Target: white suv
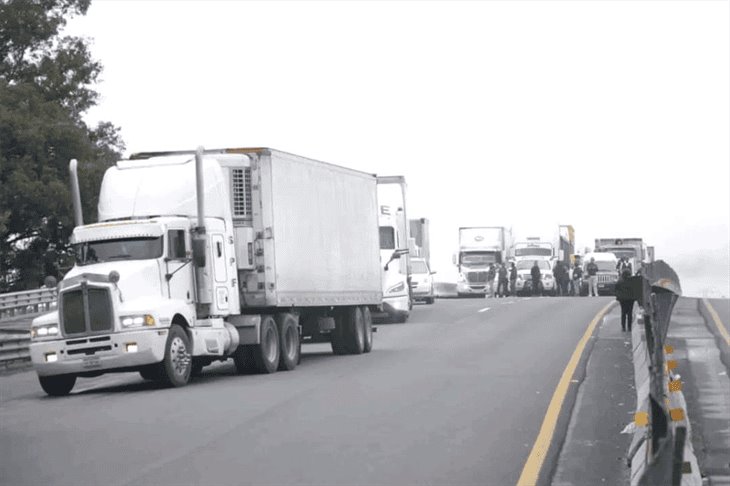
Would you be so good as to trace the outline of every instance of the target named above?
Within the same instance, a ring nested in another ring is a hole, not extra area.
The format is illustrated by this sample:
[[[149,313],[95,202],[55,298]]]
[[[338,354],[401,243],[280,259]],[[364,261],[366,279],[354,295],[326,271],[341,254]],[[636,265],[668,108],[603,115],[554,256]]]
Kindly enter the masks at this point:
[[[434,288],[432,275],[436,272],[431,272],[425,260],[421,258],[411,258],[411,290],[414,301],[418,301],[420,300],[428,304],[434,304]]]

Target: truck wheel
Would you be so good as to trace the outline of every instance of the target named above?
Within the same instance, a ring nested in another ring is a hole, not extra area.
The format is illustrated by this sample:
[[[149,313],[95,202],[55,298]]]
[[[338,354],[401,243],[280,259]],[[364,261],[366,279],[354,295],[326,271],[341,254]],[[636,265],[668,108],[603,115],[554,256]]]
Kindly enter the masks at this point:
[[[365,333],[365,326],[362,312],[359,307],[354,306],[346,309],[344,313],[343,325],[343,339],[346,350],[348,354],[362,354],[364,349]]]
[[[168,334],[163,361],[159,365],[159,374],[162,382],[170,386],[176,387],[180,387],[187,384],[191,375],[192,367],[191,348],[189,338],[183,329],[178,325],[173,324],[170,328]]]
[[[364,343],[363,352],[368,353],[372,350],[373,343],[373,339],[372,316],[369,307],[362,307],[361,310],[363,318],[364,328]]]
[[[330,340],[333,354],[338,355],[342,355],[347,354],[344,338],[344,330],[346,317],[343,312],[336,312],[334,316],[335,322],[335,328],[330,333]]]
[[[299,340],[300,340],[297,323],[297,319],[293,314],[286,313],[277,315],[276,320],[278,325],[280,348],[280,356],[278,370],[283,371],[294,370],[299,361],[300,345]]]
[[[39,381],[42,388],[49,396],[64,396],[68,395],[74,386],[76,379],[76,375],[55,375],[53,376],[39,376]]]
[[[259,373],[266,374],[276,372],[279,365],[280,357],[280,344],[279,335],[275,321],[272,316],[264,316],[261,321],[261,341],[259,345],[254,346],[254,358],[256,365],[256,369]]]
[[[255,345],[239,345],[233,354],[233,359],[236,369],[239,374],[249,374],[254,373],[257,369],[254,357],[254,351]]]

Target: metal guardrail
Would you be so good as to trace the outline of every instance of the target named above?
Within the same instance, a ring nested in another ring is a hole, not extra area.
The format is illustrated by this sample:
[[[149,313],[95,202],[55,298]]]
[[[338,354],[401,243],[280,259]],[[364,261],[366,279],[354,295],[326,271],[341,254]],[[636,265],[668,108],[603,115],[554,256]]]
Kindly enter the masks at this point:
[[[44,312],[55,309],[56,305],[57,291],[55,288],[44,288],[33,290],[0,294],[0,320],[6,320],[16,317],[20,315]]]
[[[673,372],[676,362],[667,358],[673,351],[665,342],[673,308],[682,291],[678,277],[672,268],[661,260],[644,266],[639,276],[631,278],[632,295],[639,304],[640,310],[636,326],[632,332],[633,351],[637,397],[634,437],[628,452],[632,486],[657,485],[701,485],[702,481],[691,442],[691,431],[684,397],[681,391],[681,379]]]
[[[30,341],[30,332],[22,332],[12,331],[10,332],[0,332],[0,367],[7,368],[15,364],[30,362],[30,357],[29,349]]]

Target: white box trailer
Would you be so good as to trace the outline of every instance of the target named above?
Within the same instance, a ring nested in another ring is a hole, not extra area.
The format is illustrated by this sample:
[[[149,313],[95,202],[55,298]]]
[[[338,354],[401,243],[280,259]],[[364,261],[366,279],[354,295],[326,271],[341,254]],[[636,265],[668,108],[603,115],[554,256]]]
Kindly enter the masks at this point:
[[[35,319],[32,325],[31,357],[44,390],[53,395],[69,394],[77,378],[117,371],[139,371],[142,376],[180,387],[206,364],[232,357],[239,372],[290,370],[299,362],[301,341],[330,341],[336,354],[369,352],[372,346],[372,312],[382,310],[381,273],[376,176],[270,149],[258,148],[181,152],[140,153],[118,163],[106,171],[99,196],[99,224],[83,225],[74,160],[71,166],[76,226],[71,241],[77,254],[77,263],[59,284],[58,310]]]

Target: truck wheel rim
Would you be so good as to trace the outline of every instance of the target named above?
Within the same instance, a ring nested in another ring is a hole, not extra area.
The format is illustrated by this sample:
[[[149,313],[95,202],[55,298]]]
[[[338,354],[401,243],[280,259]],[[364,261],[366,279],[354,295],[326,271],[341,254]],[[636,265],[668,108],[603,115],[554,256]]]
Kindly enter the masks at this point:
[[[179,336],[175,336],[171,342],[170,351],[170,356],[173,370],[177,375],[182,376],[185,374],[190,362],[190,356],[187,352],[185,343]]]
[[[284,337],[286,354],[288,359],[291,360],[295,359],[296,355],[297,348],[295,340],[294,328],[289,327],[286,332]]]
[[[274,333],[270,328],[266,334],[265,341],[265,355],[268,362],[273,362],[275,358],[278,344],[276,341],[276,337]]]

